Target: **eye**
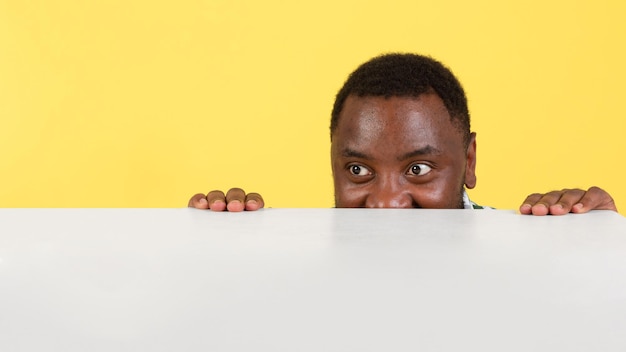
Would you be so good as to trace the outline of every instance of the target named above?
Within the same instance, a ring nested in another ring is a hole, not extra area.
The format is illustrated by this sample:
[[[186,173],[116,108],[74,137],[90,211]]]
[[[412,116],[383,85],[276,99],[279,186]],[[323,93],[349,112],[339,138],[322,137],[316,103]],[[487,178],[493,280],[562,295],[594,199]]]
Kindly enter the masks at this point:
[[[424,164],[419,163],[411,165],[411,166],[407,172],[410,175],[418,176],[422,176],[430,172],[432,169],[431,167],[425,164]]]
[[[367,168],[363,166],[359,165],[351,165],[350,167],[349,165],[349,170],[352,175],[361,176],[366,176],[371,175],[371,171]]]

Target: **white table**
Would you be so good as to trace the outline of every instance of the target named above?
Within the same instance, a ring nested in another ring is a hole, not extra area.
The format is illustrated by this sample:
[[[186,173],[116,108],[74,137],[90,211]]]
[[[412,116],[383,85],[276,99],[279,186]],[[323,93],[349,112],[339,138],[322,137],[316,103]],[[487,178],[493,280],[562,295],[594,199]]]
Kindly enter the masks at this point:
[[[606,211],[558,217],[521,216],[509,211],[316,209],[270,209],[245,213],[215,213],[192,209],[0,209],[0,351],[470,351],[626,351],[626,217]]]

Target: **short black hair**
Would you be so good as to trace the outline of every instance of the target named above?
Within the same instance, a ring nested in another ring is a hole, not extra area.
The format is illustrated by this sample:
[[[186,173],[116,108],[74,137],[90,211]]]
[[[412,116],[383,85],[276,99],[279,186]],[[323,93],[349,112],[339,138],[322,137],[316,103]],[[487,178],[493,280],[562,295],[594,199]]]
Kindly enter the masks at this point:
[[[361,97],[369,96],[380,97],[417,97],[422,94],[434,91],[442,100],[452,120],[463,134],[465,144],[469,144],[470,132],[470,119],[466,96],[460,83],[451,71],[441,63],[427,56],[408,53],[389,53],[374,58],[359,66],[348,78],[337,94],[332,112],[330,129],[331,137],[337,127],[339,118],[345,102],[349,95],[354,95]]]

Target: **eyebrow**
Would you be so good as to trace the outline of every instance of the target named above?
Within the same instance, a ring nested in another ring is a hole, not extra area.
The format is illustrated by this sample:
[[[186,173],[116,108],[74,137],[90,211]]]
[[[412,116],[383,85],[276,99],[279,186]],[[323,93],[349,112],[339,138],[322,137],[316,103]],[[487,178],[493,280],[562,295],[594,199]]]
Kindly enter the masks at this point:
[[[424,147],[407,153],[397,158],[398,161],[405,161],[405,160],[419,156],[430,155],[438,155],[442,154],[440,150],[432,146],[428,145]]]
[[[433,146],[427,145],[427,146],[411,151],[402,155],[397,158],[398,161],[402,161],[419,156],[438,154],[441,154],[441,151]],[[349,148],[345,148],[342,152],[342,156],[346,158],[358,158],[367,160],[371,160],[373,158],[368,155],[363,153]]]
[[[349,148],[345,148],[342,152],[342,156],[346,158],[357,158],[369,160],[373,159],[369,156],[363,153]]]

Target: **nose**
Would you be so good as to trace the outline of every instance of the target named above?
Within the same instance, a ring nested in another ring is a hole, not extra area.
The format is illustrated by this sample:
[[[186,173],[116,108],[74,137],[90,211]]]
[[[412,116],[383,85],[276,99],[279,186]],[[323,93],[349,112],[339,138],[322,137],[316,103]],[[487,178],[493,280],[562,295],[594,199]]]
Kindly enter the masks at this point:
[[[414,203],[410,193],[398,185],[395,186],[387,185],[386,186],[376,187],[368,196],[365,203],[366,208],[412,208]]]

